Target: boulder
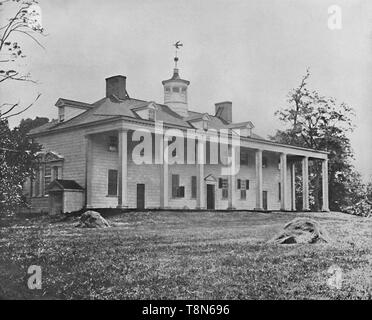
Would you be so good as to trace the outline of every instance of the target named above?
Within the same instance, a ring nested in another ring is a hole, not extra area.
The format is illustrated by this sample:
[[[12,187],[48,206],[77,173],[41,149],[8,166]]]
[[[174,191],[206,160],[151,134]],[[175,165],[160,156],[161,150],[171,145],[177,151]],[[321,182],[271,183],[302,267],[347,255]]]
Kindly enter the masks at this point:
[[[99,212],[93,211],[86,211],[86,212],[82,214],[80,218],[79,223],[76,227],[89,228],[103,228],[110,227],[110,226],[107,220],[102,217]]]
[[[283,231],[275,237],[269,241],[270,243],[283,244],[308,243],[328,242],[328,237],[318,222],[312,219],[308,218],[296,218],[284,225]]]

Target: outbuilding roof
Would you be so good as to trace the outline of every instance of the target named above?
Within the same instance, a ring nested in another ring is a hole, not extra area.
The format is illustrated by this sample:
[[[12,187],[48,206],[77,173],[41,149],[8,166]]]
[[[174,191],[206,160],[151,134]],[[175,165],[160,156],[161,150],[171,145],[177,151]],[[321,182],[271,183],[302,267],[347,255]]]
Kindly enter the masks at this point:
[[[74,180],[68,180],[56,179],[49,184],[46,189],[49,191],[68,190],[83,190],[83,188]]]

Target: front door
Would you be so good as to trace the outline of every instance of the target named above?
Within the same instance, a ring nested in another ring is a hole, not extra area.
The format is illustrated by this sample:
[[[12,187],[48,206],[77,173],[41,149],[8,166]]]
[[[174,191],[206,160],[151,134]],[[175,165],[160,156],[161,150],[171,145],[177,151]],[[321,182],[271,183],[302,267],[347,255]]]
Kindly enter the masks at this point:
[[[55,214],[59,214],[63,212],[63,193],[61,192],[50,192],[49,195],[49,206],[50,214],[55,215]]]
[[[137,209],[144,209],[145,207],[145,184],[137,184]]]
[[[215,209],[215,186],[212,184],[207,184],[207,209]]]
[[[264,210],[268,210],[268,196],[267,191],[263,191],[263,208]]]

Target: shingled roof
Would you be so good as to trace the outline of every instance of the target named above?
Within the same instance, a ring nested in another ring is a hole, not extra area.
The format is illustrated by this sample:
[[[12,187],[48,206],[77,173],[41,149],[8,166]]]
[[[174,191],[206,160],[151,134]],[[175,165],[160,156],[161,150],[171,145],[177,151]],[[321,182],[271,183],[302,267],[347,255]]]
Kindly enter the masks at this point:
[[[53,191],[60,190],[83,190],[83,188],[74,180],[68,180],[56,179],[49,184],[46,189],[49,190],[55,190]]]
[[[107,120],[119,119],[121,117],[125,117],[153,121],[146,119],[142,119],[135,110],[154,104],[156,105],[156,120],[161,121],[165,124],[171,124],[187,128],[197,128],[192,123],[207,114],[194,111],[188,111],[189,116],[184,118],[175,112],[166,105],[144,100],[129,98],[122,100],[113,95],[110,96],[103,98],[91,104],[60,98],[55,105],[78,105],[86,110],[75,117],[63,122],[54,120],[30,131],[30,135],[33,135],[50,131],[75,127],[81,125]],[[208,122],[210,128],[217,129],[230,128],[232,124],[229,124],[219,117],[208,114]],[[263,139],[262,137],[252,134],[253,138]]]

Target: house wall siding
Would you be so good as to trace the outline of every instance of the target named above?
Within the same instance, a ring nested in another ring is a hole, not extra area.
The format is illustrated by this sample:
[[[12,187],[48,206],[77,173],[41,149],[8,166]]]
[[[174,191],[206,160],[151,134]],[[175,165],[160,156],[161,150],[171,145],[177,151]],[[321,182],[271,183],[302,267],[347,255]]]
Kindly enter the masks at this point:
[[[85,132],[83,129],[38,137],[37,141],[42,144],[44,151],[53,151],[63,156],[64,158],[62,179],[69,179],[74,180],[85,188],[86,154],[86,145]],[[117,151],[109,151],[109,136],[116,133],[110,133],[92,135],[92,206],[98,208],[115,208],[118,204],[118,196],[107,196],[108,173],[109,169],[119,170],[119,156]],[[145,184],[145,208],[159,208],[161,192],[160,187],[161,164],[145,164],[137,165],[132,161],[131,151],[136,143],[132,142],[129,134],[128,149],[128,206],[134,209],[137,205],[137,184],[141,183]],[[183,165],[175,164],[169,166],[169,192],[168,206],[172,208],[182,209],[184,208],[195,209],[197,205],[197,200],[191,197],[191,176],[198,176],[197,165]],[[267,159],[267,167],[263,168],[263,190],[268,192],[268,210],[280,210],[279,190],[280,174],[279,165],[279,154],[271,152],[264,152],[263,156]],[[256,206],[256,189],[255,152],[250,149],[248,157],[248,165],[241,165],[240,170],[235,179],[249,180],[250,184],[245,201],[240,198],[240,190],[235,187],[233,191],[235,209],[253,210]],[[228,206],[228,199],[222,199],[222,189],[218,189],[218,178],[222,177],[221,165],[205,165],[204,176],[212,175],[217,179],[215,191],[215,208],[225,210]],[[178,174],[180,178],[180,185],[185,187],[185,197],[172,199],[172,174]],[[287,177],[287,207],[291,209],[291,183],[290,166],[288,162]],[[47,196],[43,198],[32,198],[32,204],[38,207],[48,209]],[[84,198],[79,200],[76,196],[75,202],[82,201],[84,204]],[[205,196],[207,195],[205,184]]]

